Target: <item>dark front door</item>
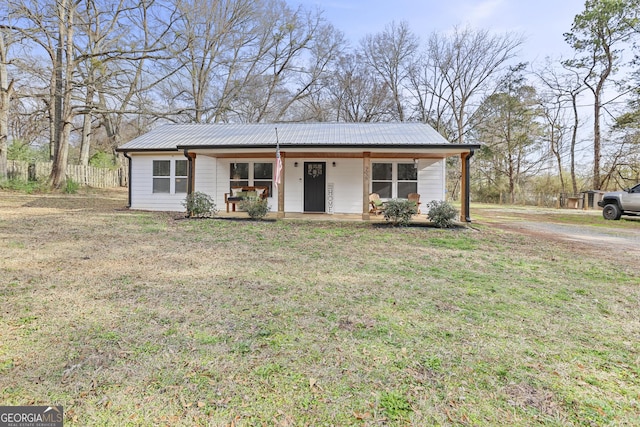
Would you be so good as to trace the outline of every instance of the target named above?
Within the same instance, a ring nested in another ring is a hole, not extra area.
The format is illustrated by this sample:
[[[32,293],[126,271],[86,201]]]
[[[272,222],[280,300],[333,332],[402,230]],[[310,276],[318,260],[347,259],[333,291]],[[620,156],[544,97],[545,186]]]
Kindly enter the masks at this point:
[[[326,176],[325,172],[326,166],[326,162],[304,162],[304,212],[325,212],[325,190]]]

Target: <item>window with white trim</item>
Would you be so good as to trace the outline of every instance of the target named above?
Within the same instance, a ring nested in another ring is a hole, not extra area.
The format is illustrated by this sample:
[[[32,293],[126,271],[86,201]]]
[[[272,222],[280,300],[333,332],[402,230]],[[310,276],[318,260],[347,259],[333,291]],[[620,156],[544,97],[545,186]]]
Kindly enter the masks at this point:
[[[152,169],[153,178],[152,193],[165,193],[174,194],[187,192],[188,178],[188,160],[153,160]]]
[[[170,193],[171,175],[171,160],[153,160],[153,193]]]
[[[397,198],[407,198],[409,193],[417,193],[417,169],[416,164],[412,163],[397,163]]]
[[[414,163],[372,163],[372,174],[371,178],[372,184],[372,193],[378,193],[382,199],[398,198],[407,198],[408,194],[417,192],[417,169]]]
[[[249,186],[268,186],[269,196],[272,196],[273,174],[273,170],[274,166],[273,162],[246,162],[242,163],[230,163],[230,188],[234,187]]]
[[[249,163],[230,163],[230,188],[234,187],[249,186]]]
[[[174,185],[175,193],[187,193],[188,187],[188,170],[187,172],[188,164],[188,160],[175,160],[175,170]]]

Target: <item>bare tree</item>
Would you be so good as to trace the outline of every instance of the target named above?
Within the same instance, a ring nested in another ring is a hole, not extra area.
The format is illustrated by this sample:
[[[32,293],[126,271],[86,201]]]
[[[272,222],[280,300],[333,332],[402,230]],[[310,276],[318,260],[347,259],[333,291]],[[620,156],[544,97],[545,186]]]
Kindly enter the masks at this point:
[[[299,60],[298,69],[288,83],[288,95],[279,109],[277,115],[278,120],[295,121],[304,121],[315,118],[303,107],[311,101],[319,97],[326,89],[326,82],[335,77],[335,68],[343,52],[346,43],[343,34],[332,25],[326,22],[319,12],[308,13],[305,19],[307,28],[311,37],[305,53]]]
[[[73,73],[76,67],[74,56],[74,46],[73,42],[74,32],[74,23],[77,3],[72,3],[72,0],[58,0],[56,6],[58,30],[53,67],[55,76],[54,112],[55,121],[54,125],[55,133],[53,165],[49,180],[53,188],[59,188],[66,182],[66,170],[68,162],[69,142],[72,126],[72,105]]]
[[[233,91],[233,80],[246,59],[247,45],[256,37],[255,22],[258,15],[257,5],[261,4],[248,0],[175,0],[177,19],[170,29],[169,35],[175,42],[166,47],[171,56],[165,63],[167,73],[175,73],[164,84],[168,95],[173,100],[175,112],[185,117],[187,121],[198,123],[216,121],[223,117],[219,109],[228,104],[228,98]]]
[[[310,12],[300,8],[293,11],[282,1],[274,1],[270,8],[261,17],[261,33],[257,46],[257,51],[262,53],[251,66],[252,71],[247,80],[247,90],[243,97],[245,108],[249,115],[244,117],[245,120],[259,122],[281,120],[285,115],[288,107],[298,100],[307,96],[309,91],[322,75],[329,61],[338,56],[342,37],[335,37],[332,27],[328,26],[319,12]],[[307,69],[301,62],[305,55],[311,55],[315,64]],[[327,43],[326,48],[320,49],[322,43]]]
[[[110,62],[114,62],[114,53],[118,51],[124,55],[125,50],[120,44],[126,41],[125,33],[136,30],[125,23],[123,18],[126,11],[138,6],[137,4],[122,0],[116,4],[107,0],[86,0],[79,5],[77,12],[77,26],[74,44],[76,49],[78,81],[77,85],[78,97],[77,101],[81,106],[78,113],[82,115],[82,125],[79,163],[86,166],[89,162],[90,152],[95,125],[99,118],[97,111],[96,92],[102,88],[106,77],[109,73]],[[79,93],[84,91],[84,97]]]
[[[60,188],[65,182],[73,114],[72,93],[74,87],[73,76],[76,65],[74,54],[74,21],[76,16],[77,0],[58,0],[54,3],[25,0],[11,0],[8,5],[10,13],[16,20],[15,30],[45,53],[49,60],[48,74],[50,75],[48,88],[42,87],[43,91],[48,89],[48,97],[44,93],[40,94],[48,108],[51,140],[50,147],[53,163],[49,181],[53,188]]]
[[[586,0],[584,12],[575,16],[571,31],[565,34],[565,39],[580,56],[564,62],[565,66],[580,70],[585,86],[592,92],[594,99],[594,122],[593,133],[594,142],[593,189],[601,189],[602,181],[600,176],[601,144],[601,110],[604,104],[602,98],[606,85],[615,71],[621,56],[621,47],[637,34],[638,18],[640,11],[640,2],[636,0],[609,1],[605,0]]]
[[[419,39],[409,28],[406,22],[397,23],[391,22],[382,33],[365,36],[361,43],[362,56],[366,63],[385,83],[391,92],[395,105],[396,119],[401,122],[406,120],[403,90],[405,82],[408,78],[412,65],[413,59],[419,47]]]
[[[415,62],[410,70],[409,76],[410,84],[410,91],[414,100],[413,108],[415,117],[421,122],[428,124],[449,140],[456,140],[455,122],[453,112],[450,106],[451,95],[447,85],[447,81],[444,74],[442,74],[436,61],[428,55],[425,54]]]
[[[103,127],[108,146],[111,150],[117,163],[122,160],[114,150],[125,140],[139,135],[148,129],[149,117],[156,119],[166,116],[166,107],[158,106],[151,91],[161,82],[168,77],[155,65],[168,59],[171,55],[166,47],[175,41],[168,36],[169,30],[176,19],[176,11],[169,5],[159,4],[152,0],[131,0],[131,3],[121,3],[117,14],[112,17],[110,22],[116,22],[116,28],[127,28],[124,32],[104,30],[103,34],[107,39],[95,53],[93,61],[100,65],[96,81],[96,102],[92,110],[99,118],[99,126]]]
[[[585,88],[580,77],[574,69],[569,69],[563,74],[559,74],[549,61],[545,68],[535,73],[547,90],[547,94],[543,96],[543,107],[550,130],[549,137],[552,151],[556,157],[560,174],[562,174],[561,155],[563,141],[566,137],[568,127],[570,128],[569,161],[571,182],[573,194],[577,194],[578,190],[575,169],[576,160],[575,156],[579,126],[578,98]],[[562,186],[564,190],[564,180]]]
[[[335,121],[354,122],[375,122],[389,120],[393,117],[393,112],[395,108],[392,95],[388,87],[377,74],[370,74],[367,67],[363,62],[362,57],[356,53],[343,56],[340,60],[334,77],[329,86],[332,98],[335,117]]]
[[[495,77],[499,76],[508,62],[516,56],[517,50],[523,42],[522,36],[512,33],[506,33],[502,35],[492,35],[488,30],[462,29],[455,27],[450,35],[433,33],[428,42],[427,56],[432,62],[422,68],[425,75],[421,87],[426,91],[431,90],[436,99],[438,115],[442,115],[443,106],[441,102],[445,103],[453,119],[452,127],[454,139],[459,143],[464,143],[465,135],[469,130],[469,124],[473,122],[474,111],[471,103],[474,98],[480,99],[493,91],[497,84]],[[428,73],[434,73],[431,77]]]

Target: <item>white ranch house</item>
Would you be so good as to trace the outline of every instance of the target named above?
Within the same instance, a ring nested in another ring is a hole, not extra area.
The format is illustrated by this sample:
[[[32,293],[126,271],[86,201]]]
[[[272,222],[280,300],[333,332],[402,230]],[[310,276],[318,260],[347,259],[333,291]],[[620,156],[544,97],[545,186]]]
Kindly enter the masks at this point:
[[[461,221],[469,221],[469,160],[479,145],[450,143],[428,125],[415,123],[281,123],[277,124],[201,124],[163,125],[119,147],[129,160],[129,208],[139,210],[184,211],[183,201],[188,193],[197,191],[209,194],[220,208],[225,206],[225,195],[235,186],[265,186],[269,188],[268,198],[271,209],[279,217],[286,217],[287,213],[361,214],[363,219],[369,219],[369,193],[376,192],[383,199],[406,198],[409,193],[419,193],[422,203],[445,199],[445,169],[447,156],[461,157],[462,173]],[[283,165],[280,185],[274,185],[277,141]]]

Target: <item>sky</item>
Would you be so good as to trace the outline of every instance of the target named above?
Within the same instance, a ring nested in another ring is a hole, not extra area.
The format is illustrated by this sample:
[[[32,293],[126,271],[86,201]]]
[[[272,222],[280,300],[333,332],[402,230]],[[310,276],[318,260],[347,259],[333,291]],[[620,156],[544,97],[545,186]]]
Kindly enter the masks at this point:
[[[355,48],[358,44],[361,38],[368,34],[373,34],[383,31],[386,25],[393,21],[397,22],[406,21],[413,32],[425,41],[432,32],[447,32],[457,25],[463,27],[468,25],[473,28],[490,30],[497,33],[512,32],[521,34],[526,38],[519,55],[522,60],[534,63],[542,63],[547,56],[556,59],[561,56],[566,59],[572,55],[572,51],[564,40],[563,33],[570,31],[574,17],[584,10],[584,0],[286,0],[293,8],[302,5],[306,8],[320,8],[329,22],[342,31]]]

